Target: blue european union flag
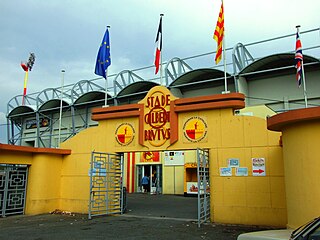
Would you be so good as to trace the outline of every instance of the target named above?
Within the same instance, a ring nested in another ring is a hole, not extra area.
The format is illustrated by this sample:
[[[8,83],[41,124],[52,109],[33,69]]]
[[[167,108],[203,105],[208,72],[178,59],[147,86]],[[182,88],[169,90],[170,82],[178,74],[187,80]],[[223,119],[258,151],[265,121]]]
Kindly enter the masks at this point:
[[[106,80],[106,69],[111,65],[110,48],[109,33],[108,28],[107,28],[98,52],[96,64],[95,69],[95,74],[96,74],[105,78]]]

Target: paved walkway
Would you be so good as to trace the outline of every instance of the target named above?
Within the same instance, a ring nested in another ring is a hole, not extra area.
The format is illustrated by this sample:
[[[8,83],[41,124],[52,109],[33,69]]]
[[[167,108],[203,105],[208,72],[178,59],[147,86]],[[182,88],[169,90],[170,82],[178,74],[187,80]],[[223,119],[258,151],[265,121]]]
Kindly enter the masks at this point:
[[[197,197],[185,197],[182,195],[154,195],[139,193],[141,194],[128,194],[127,201],[127,210],[125,215],[140,217],[169,218],[180,220],[191,221],[197,221]]]
[[[74,214],[75,215],[48,214],[33,216],[13,216],[5,218],[0,218],[0,239],[20,239],[26,240],[33,239],[37,240],[46,239],[74,239],[78,240],[91,239],[193,239],[233,240],[241,233],[260,229],[256,227],[214,224],[206,224],[200,228],[197,227],[196,216],[196,198],[185,198],[181,196],[130,194],[128,197],[128,210],[126,214],[119,216],[108,216],[96,217],[88,221],[88,215]]]

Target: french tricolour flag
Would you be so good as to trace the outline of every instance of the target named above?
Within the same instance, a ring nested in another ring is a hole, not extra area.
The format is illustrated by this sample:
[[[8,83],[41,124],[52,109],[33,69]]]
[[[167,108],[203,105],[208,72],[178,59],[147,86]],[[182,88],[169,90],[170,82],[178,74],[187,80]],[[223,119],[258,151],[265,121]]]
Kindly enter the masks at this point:
[[[161,53],[162,45],[162,17],[161,15],[157,34],[155,42],[156,47],[155,48],[155,60],[154,64],[156,68],[155,70],[155,74],[157,74],[159,70],[160,64]]]

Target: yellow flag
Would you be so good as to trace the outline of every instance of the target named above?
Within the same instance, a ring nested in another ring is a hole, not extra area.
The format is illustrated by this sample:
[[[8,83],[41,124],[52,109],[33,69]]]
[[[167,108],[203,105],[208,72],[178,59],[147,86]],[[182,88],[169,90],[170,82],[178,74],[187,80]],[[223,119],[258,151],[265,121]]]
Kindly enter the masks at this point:
[[[223,3],[222,1],[217,23],[213,37],[217,42],[217,48],[215,60],[215,61],[217,65],[220,61],[222,57],[222,45],[224,34],[224,16]]]

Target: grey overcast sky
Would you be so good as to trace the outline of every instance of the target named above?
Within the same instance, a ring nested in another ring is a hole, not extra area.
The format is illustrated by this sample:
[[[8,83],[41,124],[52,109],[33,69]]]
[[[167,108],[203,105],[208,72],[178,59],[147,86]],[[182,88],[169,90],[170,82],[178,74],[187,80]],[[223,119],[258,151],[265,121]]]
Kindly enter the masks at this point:
[[[30,51],[36,54],[36,60],[32,70],[29,74],[28,93],[37,92],[49,87],[56,87],[60,86],[61,69],[66,69],[65,80],[66,84],[75,83],[82,79],[90,79],[98,77],[94,73],[94,69],[97,52],[107,25],[111,25],[110,34],[112,64],[109,69],[109,74],[115,74],[126,69],[133,69],[152,65],[154,60],[154,43],[158,26],[160,13],[164,13],[163,24],[163,60],[167,61],[174,57],[182,58],[198,54],[211,52],[216,50],[216,43],[212,38],[221,4],[221,0],[159,0],[155,1],[147,0],[57,0],[1,0],[0,5],[0,125],[0,142],[4,142],[5,120],[7,102],[13,97],[22,93],[23,87],[24,72],[20,66],[20,61],[28,59]],[[294,33],[296,24],[301,24],[301,31],[320,27],[320,1],[312,0],[243,0],[239,1],[231,0],[224,0],[225,16],[226,40],[227,47],[233,47],[237,42],[248,43],[292,33]]]

